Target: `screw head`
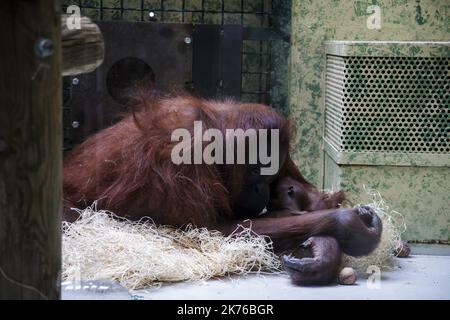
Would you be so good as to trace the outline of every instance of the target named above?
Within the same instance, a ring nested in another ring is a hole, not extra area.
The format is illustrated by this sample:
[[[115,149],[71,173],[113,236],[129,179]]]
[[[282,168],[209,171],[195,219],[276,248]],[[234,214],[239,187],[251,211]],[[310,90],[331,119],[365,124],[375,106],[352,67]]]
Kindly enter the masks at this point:
[[[184,38],[184,42],[187,44],[190,44],[192,42],[192,38],[188,36]]]
[[[72,80],[72,84],[74,85],[78,85],[79,83],[79,79],[76,77],[75,76]]]
[[[80,125],[78,121],[73,121],[72,123],[72,127],[76,129],[76,127],[77,129]]]
[[[52,40],[43,37],[39,37],[35,43],[34,47],[34,51],[37,56],[41,58],[45,58],[53,54],[54,50],[54,46]]]

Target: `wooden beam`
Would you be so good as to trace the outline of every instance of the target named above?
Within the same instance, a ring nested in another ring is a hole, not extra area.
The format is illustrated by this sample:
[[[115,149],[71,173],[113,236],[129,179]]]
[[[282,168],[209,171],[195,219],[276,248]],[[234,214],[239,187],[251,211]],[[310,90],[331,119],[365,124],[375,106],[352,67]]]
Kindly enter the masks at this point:
[[[0,6],[0,38],[2,42],[0,53],[0,261],[0,299],[58,299],[60,295],[61,254],[62,136],[61,31],[60,1],[56,0],[4,0]]]
[[[80,17],[80,29],[69,29],[67,23],[67,15],[63,15],[61,26],[62,30],[61,34],[62,38],[62,76],[74,75],[94,71],[103,61],[104,57],[104,43],[103,36],[98,26],[86,17]]]

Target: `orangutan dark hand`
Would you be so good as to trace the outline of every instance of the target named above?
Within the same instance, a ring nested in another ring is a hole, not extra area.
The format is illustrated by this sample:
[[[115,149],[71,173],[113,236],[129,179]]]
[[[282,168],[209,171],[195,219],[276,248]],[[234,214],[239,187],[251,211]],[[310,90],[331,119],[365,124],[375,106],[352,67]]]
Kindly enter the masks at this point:
[[[315,236],[310,238],[301,245],[309,253],[309,257],[300,258],[292,255],[287,256],[287,255],[282,256],[282,261],[284,269],[289,275],[294,283],[300,285],[321,285],[331,283],[336,277],[341,264],[341,251],[338,242],[333,237],[325,236]]]
[[[371,253],[377,246],[380,240],[382,229],[382,222],[373,209],[368,206],[359,206],[361,207],[349,208],[343,208],[338,210],[335,216],[336,220],[336,228],[334,232],[334,235],[337,239],[344,253],[353,256],[362,256]]]

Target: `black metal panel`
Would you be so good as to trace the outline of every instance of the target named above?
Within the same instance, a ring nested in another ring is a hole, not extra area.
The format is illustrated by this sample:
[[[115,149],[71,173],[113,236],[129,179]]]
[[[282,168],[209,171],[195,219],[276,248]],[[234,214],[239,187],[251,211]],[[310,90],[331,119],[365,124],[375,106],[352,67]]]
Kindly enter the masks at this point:
[[[160,24],[136,22],[114,21],[99,21],[98,25],[102,31],[105,41],[105,61],[95,72],[72,77],[72,96],[65,106],[71,109],[72,139],[73,143],[77,144],[93,133],[116,122],[127,109],[124,105],[125,100],[135,87],[144,84],[159,91],[171,91],[175,89],[185,89],[192,79],[192,42],[193,24],[172,24],[168,23]]]
[[[220,31],[223,28],[219,25],[196,25],[194,32],[193,57],[193,64],[192,68],[194,92],[199,95],[205,98],[214,98],[218,96],[221,90],[220,88],[221,72],[221,59],[220,55],[221,39]]]
[[[238,25],[196,25],[194,34],[193,73],[194,92],[203,97],[208,98],[232,97],[238,99],[240,98],[241,88],[241,77],[242,63],[241,59],[242,45],[242,26]]]
[[[241,95],[242,67],[242,58],[241,54],[242,50],[242,42],[243,30],[241,25],[223,25],[222,59],[222,75],[223,83],[222,90],[223,88],[222,96],[233,97],[239,99]]]

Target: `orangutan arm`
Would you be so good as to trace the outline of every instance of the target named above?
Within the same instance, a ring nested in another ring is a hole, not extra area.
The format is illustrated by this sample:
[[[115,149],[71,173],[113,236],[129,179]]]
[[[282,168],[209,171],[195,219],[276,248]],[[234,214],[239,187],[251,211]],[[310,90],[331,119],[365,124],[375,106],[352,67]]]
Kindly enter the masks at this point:
[[[271,238],[275,246],[281,245],[285,243],[303,241],[312,236],[319,235],[329,235],[335,237],[339,243],[344,253],[355,256],[365,255],[371,252],[377,245],[380,239],[382,228],[381,221],[374,211],[368,207],[358,207],[354,208],[343,208],[322,210],[308,213],[275,218],[271,217],[263,217],[252,219],[227,222],[217,228],[225,234],[230,234],[240,225],[244,227],[251,227],[254,232],[260,235],[265,235]]]

